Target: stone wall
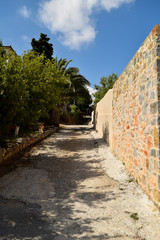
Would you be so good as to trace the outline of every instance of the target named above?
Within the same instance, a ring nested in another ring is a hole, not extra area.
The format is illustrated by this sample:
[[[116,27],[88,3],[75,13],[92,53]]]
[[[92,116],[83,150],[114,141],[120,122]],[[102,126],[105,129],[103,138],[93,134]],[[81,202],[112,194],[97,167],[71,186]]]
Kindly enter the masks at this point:
[[[160,166],[159,131],[160,119],[159,115],[160,109],[160,37],[160,25],[156,25],[121,75],[113,87],[113,136],[112,147],[115,154],[125,163],[126,167],[153,201],[160,207]]]
[[[94,115],[94,122],[95,128],[99,133],[106,141],[110,146],[111,148],[112,146],[112,105],[113,95],[113,91],[112,89],[107,92],[107,93],[100,102],[97,103],[95,108]]]
[[[8,148],[0,148],[0,163],[1,163],[9,159],[14,157],[28,147],[32,146],[33,144],[37,143],[47,137],[51,134],[53,134],[58,128],[54,127],[56,128],[50,128],[50,129],[43,132],[40,132],[33,135],[31,135],[25,138],[20,139],[15,143],[9,143],[7,147]]]

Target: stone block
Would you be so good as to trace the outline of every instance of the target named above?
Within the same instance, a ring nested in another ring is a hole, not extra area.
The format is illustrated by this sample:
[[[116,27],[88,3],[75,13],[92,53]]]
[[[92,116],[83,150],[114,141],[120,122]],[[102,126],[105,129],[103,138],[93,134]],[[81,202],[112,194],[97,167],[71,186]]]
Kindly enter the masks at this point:
[[[151,164],[149,164],[149,172],[152,173],[153,171],[153,165]]]
[[[159,135],[158,131],[156,127],[154,127],[153,130],[153,134],[154,146],[158,146],[159,142]]]
[[[144,96],[145,95],[141,94],[139,96],[139,104],[141,105],[144,101]]]
[[[160,57],[160,44],[158,44],[156,50],[156,56]]]
[[[156,114],[158,110],[158,102],[153,102],[155,103],[151,103],[150,106],[150,113],[152,114]]]
[[[150,99],[153,100],[156,98],[156,95],[154,91],[152,91],[150,95]]]
[[[146,159],[146,165],[147,171],[149,168],[149,161],[150,160]]]
[[[146,101],[142,106],[142,114],[145,114],[143,115],[147,114],[148,108],[148,102]]]
[[[151,125],[154,126],[155,126],[157,121],[156,118],[155,118],[151,120]]]
[[[155,149],[151,149],[151,155],[152,157],[156,157],[156,150]]]
[[[160,201],[160,191],[155,188],[154,189],[153,193],[154,191],[154,198],[157,203],[159,203]]]
[[[156,42],[159,43],[160,43],[160,36],[157,36],[156,38]]]
[[[158,187],[160,191],[160,175],[158,175]]]
[[[160,73],[160,59],[157,59],[157,72]]]

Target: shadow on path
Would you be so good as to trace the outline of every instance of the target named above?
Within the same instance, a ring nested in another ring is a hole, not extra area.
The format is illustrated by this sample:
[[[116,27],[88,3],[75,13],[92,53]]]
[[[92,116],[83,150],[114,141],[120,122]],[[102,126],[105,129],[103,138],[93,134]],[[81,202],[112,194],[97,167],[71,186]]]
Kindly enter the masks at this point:
[[[24,239],[31,240],[35,238],[36,236],[36,239],[40,239],[49,240],[54,239],[54,236],[56,236],[52,231],[48,229],[48,224],[43,215],[42,214],[41,209],[38,205],[34,204],[26,204],[16,200],[8,200],[0,199],[0,239],[7,239],[5,240],[14,239]]]
[[[67,127],[46,140],[35,148],[38,152],[34,155],[34,150],[30,156],[28,168],[32,169],[45,170],[48,174],[49,180],[54,186],[53,192],[42,199],[35,199],[40,206],[36,204],[28,204],[15,200],[8,200],[0,199],[0,207],[2,210],[0,213],[0,229],[4,229],[0,233],[0,237],[6,237],[3,239],[20,239],[24,240],[35,239],[45,239],[65,240],[78,239],[80,240],[117,239],[122,236],[110,236],[106,233],[107,223],[110,218],[105,213],[105,205],[114,200],[116,196],[113,189],[118,186],[118,183],[108,177],[99,166],[99,157],[96,148],[96,144],[90,134],[91,129],[83,127],[79,129],[76,125],[76,129]],[[100,233],[96,231],[100,222],[100,228],[105,227]],[[20,180],[22,179],[15,179],[15,183]],[[13,198],[17,199],[13,192]]]

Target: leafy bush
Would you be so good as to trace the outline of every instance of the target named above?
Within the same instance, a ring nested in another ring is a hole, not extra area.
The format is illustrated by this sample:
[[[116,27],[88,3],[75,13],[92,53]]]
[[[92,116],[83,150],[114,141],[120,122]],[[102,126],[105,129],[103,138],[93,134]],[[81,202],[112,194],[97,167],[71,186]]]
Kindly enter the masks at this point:
[[[79,108],[75,105],[69,105],[68,109],[66,111],[62,111],[61,118],[62,122],[64,122],[70,124],[77,124],[79,123],[80,115],[81,117],[81,112]]]
[[[47,116],[50,109],[55,108],[63,103],[65,99],[65,88],[68,78],[61,73],[53,60],[46,59],[43,54],[41,55],[36,54],[34,51],[29,51],[22,56],[18,56],[14,53],[10,53],[0,54],[0,133],[3,134],[10,125],[14,126],[15,125],[22,126],[23,128],[27,128],[31,125],[35,123],[42,117]]]
[[[101,77],[100,81],[100,85],[96,85],[95,83],[94,87],[97,91],[96,92],[94,95],[95,99],[94,102],[95,104],[99,102],[105,95],[108,91],[110,89],[112,89],[114,84],[118,78],[117,74],[112,73],[112,75],[110,75],[107,77],[108,76],[104,77],[105,76]]]

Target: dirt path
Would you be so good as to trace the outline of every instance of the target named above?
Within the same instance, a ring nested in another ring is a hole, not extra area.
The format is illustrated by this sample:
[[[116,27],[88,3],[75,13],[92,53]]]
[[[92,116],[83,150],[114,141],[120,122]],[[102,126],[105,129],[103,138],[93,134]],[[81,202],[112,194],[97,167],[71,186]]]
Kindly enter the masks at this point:
[[[131,240],[135,239],[152,240],[160,240],[160,216],[158,212],[140,188],[130,178],[127,174],[121,162],[114,158],[105,143],[92,129],[87,126],[70,126],[64,128],[59,132],[48,138],[40,144],[32,149],[28,158],[28,163],[19,167],[15,170],[4,176],[0,180],[0,240],[34,240],[58,240],[104,240],[108,239],[115,240]]]

